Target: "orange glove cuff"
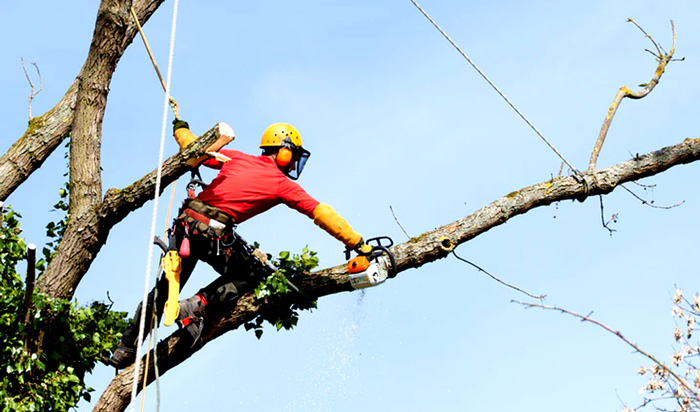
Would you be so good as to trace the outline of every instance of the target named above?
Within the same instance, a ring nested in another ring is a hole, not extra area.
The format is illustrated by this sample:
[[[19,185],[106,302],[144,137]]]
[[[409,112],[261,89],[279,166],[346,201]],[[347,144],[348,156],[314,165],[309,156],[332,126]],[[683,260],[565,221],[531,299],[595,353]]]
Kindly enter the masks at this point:
[[[363,237],[358,232],[354,231],[347,221],[343,218],[328,204],[318,204],[313,212],[313,217],[314,223],[347,246],[352,248],[356,246]]]

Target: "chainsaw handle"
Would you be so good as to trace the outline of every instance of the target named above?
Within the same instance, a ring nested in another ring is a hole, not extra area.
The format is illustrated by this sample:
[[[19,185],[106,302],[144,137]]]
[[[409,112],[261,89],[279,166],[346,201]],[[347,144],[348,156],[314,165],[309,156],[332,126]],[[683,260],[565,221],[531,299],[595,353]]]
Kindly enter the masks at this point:
[[[377,249],[383,250],[391,255],[388,249],[394,245],[393,240],[388,236],[380,236],[368,239],[364,243],[369,245],[373,248],[369,255],[370,255]],[[358,254],[363,254],[353,248],[346,247],[345,252],[345,259],[350,260],[351,253],[354,249]],[[387,240],[389,244],[382,244],[382,240]],[[393,256],[392,258],[392,266],[393,264]],[[375,245],[370,244],[375,242]]]
[[[379,248],[385,250],[390,247],[394,246],[393,240],[388,236],[377,236],[379,237],[370,238],[364,242],[371,245],[372,241],[373,242],[377,245],[373,247]],[[388,244],[382,244],[382,240],[388,240]]]
[[[397,274],[397,269],[395,259],[393,254],[387,247],[380,245],[373,247],[372,256],[376,253],[382,254],[383,253],[388,255],[390,261],[391,267],[388,274],[388,278],[394,278]]]

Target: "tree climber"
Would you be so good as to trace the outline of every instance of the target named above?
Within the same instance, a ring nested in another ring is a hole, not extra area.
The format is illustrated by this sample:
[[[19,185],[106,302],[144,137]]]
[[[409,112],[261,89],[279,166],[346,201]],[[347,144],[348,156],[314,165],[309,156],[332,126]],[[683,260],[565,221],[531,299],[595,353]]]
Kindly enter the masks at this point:
[[[281,203],[313,219],[314,223],[350,248],[356,248],[367,254],[371,248],[331,206],[319,202],[308,194],[296,182],[311,154],[302,147],[301,137],[294,127],[285,123],[274,123],[264,131],[260,146],[264,150],[260,156],[249,155],[239,151],[220,148],[234,139],[233,130],[226,123],[219,123],[219,140],[207,150],[215,156],[197,159],[206,166],[221,170],[211,183],[195,198],[185,200],[170,232],[171,244],[175,241],[181,257],[180,287],[184,286],[199,259],[207,263],[221,276],[188,299],[179,302],[178,326],[187,330],[195,345],[201,334],[205,312],[223,304],[229,304],[237,299],[240,293],[251,290],[261,281],[266,273],[261,262],[251,255],[243,242],[234,231],[235,226]],[[108,363],[121,370],[135,361],[141,310],[140,303],[137,312]],[[151,325],[154,295],[157,291],[155,310],[160,320],[168,294],[168,282],[163,275],[148,296],[145,325]],[[181,150],[197,139],[185,121],[174,120],[174,136]]]

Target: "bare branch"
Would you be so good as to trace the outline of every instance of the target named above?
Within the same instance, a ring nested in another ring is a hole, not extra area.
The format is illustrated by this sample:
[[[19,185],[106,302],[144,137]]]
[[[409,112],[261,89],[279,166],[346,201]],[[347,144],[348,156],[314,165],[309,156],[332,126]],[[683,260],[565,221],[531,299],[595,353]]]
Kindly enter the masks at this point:
[[[29,83],[31,89],[30,94],[28,100],[28,106],[29,120],[31,120],[33,116],[32,115],[32,102],[35,97],[43,90],[43,82],[41,74],[38,66],[35,61],[31,63],[35,68],[39,78],[40,85],[39,89],[35,91],[34,86],[28,73],[26,67],[23,57],[21,57],[22,66],[26,77]]]
[[[656,184],[647,185],[640,183],[636,181],[634,181],[630,183],[632,183],[645,189],[654,188],[656,187]]]
[[[406,231],[401,224],[395,214],[393,209],[391,205],[389,207],[396,222],[408,239],[412,238],[411,237]]]
[[[84,74],[82,69],[66,93],[54,107],[44,114],[30,120],[27,130],[0,159],[0,179],[3,183],[0,187],[0,200],[6,200],[34,171],[38,169],[53,151],[59,146],[72,130],[79,87]],[[117,47],[105,49],[118,60],[138,32],[135,25],[130,25],[125,35],[119,35],[115,32],[121,29],[122,24],[116,25],[101,25],[97,27],[93,37],[93,42],[110,37],[119,39]],[[131,2],[123,2],[126,7],[132,2],[141,23],[145,23],[164,0],[135,0]],[[100,89],[108,89],[108,81],[101,86],[94,86]],[[125,16],[128,11],[122,11]]]
[[[665,54],[662,49],[652,37],[632,18],[628,18],[628,20],[627,21],[632,23],[650,40],[657,50],[659,55],[661,55]]]
[[[621,184],[620,186],[637,199],[643,204],[653,208],[664,209],[671,209],[680,206],[684,204],[685,200],[681,201],[681,202],[674,205],[668,206],[662,206],[654,205],[653,202],[649,202],[644,199],[643,199],[631,190],[624,185]]]
[[[609,193],[622,183],[639,179],[660,173],[674,166],[700,160],[700,139],[687,139],[682,143],[646,154],[606,169],[583,175],[589,183],[586,189],[573,176],[564,176],[533,185],[507,195],[463,218],[411,239],[405,243],[394,246],[392,250],[396,259],[398,273],[427,264],[447,256],[452,251],[444,246],[445,239],[454,246],[464,243],[530,210],[564,200],[576,199],[584,195],[589,196]],[[224,313],[205,320],[203,335],[203,345],[255,318],[261,309],[252,292],[242,295],[234,307]],[[319,297],[352,290],[347,273],[347,266],[343,264],[308,274],[296,285],[307,295]],[[93,411],[122,411],[129,403],[133,366],[122,370],[104,391]],[[158,364],[161,375],[187,359],[202,347],[191,348],[189,344],[181,343],[177,332],[158,344]],[[153,361],[146,367],[153,368]],[[153,374],[149,372],[149,381]]]
[[[560,307],[543,305],[542,304],[522,302],[514,300],[510,302],[519,304],[528,308],[532,308],[532,307],[556,311],[573,316],[580,319],[585,322],[590,322],[600,327],[621,339],[625,343],[633,348],[639,353],[643,355],[662,368],[676,380],[678,384],[684,387],[689,392],[693,394],[696,399],[698,398],[698,394],[685,380],[680,377],[668,367],[657,359],[652,355],[645,351],[622,335],[622,333],[613,329],[601,322],[594,319]]]
[[[604,213],[603,196],[601,195],[599,196],[600,200],[601,220],[604,228],[606,228],[609,232],[611,237],[616,230],[609,227],[610,222],[616,223],[617,221],[618,215],[614,213],[611,217],[611,219],[606,222],[605,220]]]
[[[658,51],[659,55],[655,55],[658,63],[655,73],[650,82],[642,85],[643,89],[635,93],[625,86],[622,86],[618,91],[613,102],[609,108],[604,122],[600,131],[599,136],[593,149],[589,163],[588,172],[595,169],[598,157],[614,116],[621,102],[624,98],[641,99],[650,93],[659,82],[660,78],[664,72],[667,65],[672,60],[676,44],[676,36],[674,23],[671,21],[673,37],[673,46],[669,52],[665,53],[652,37],[645,32],[634,20],[631,19],[627,20],[635,24],[652,42]]]

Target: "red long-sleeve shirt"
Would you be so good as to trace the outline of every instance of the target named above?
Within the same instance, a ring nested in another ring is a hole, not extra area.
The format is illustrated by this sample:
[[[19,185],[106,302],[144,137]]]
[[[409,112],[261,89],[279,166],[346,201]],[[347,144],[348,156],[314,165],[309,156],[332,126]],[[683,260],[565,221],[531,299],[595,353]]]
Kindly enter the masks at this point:
[[[215,178],[196,198],[212,206],[217,207],[234,218],[236,223],[240,223],[281,203],[312,218],[313,212],[319,202],[308,194],[301,186],[287,178],[279,169],[271,157],[262,155],[258,156],[250,155],[236,150],[220,149],[220,153],[229,157],[231,161],[222,164],[213,159],[209,159],[202,164],[221,171]]]

